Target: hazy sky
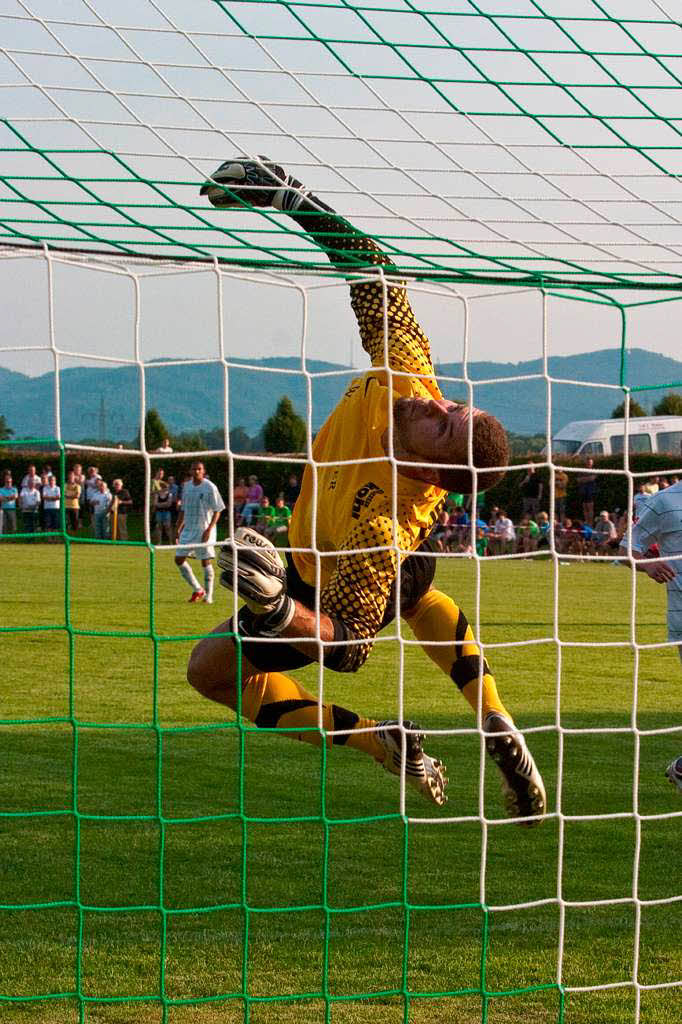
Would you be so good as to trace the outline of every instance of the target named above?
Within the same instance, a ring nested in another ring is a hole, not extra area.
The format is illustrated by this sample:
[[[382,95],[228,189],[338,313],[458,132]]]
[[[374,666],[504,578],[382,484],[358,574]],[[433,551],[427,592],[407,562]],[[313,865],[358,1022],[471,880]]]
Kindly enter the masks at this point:
[[[233,152],[273,155],[361,227],[390,239],[416,265],[422,256],[444,267],[485,271],[503,265],[565,273],[574,262],[593,272],[665,277],[682,272],[682,32],[668,0],[547,0],[541,8],[556,21],[541,18],[532,0],[488,0],[474,7],[466,0],[411,3],[394,0],[293,7],[254,2],[219,6],[210,0],[0,0],[0,97],[14,131],[0,126],[0,217],[5,239],[16,229],[76,245],[123,241],[147,252],[182,254],[188,241],[210,252],[245,256],[297,246],[303,258],[310,248],[258,214],[216,212],[197,196],[202,177]],[[137,329],[141,358],[212,358],[220,354],[216,273],[133,270],[139,284],[139,309],[132,275],[53,263],[51,310],[45,259],[0,258],[0,291],[5,327],[0,347],[20,346],[18,354],[0,350],[0,364],[35,375],[51,368],[50,344],[65,352],[61,366],[94,355],[133,359]],[[469,359],[510,361],[539,357],[574,353],[621,344],[621,322],[617,310],[567,299],[549,299],[545,321],[539,293],[488,287],[468,290],[416,284],[410,294],[439,361],[461,359],[464,341],[464,295],[468,300]],[[295,354],[363,366],[345,285],[326,279],[223,274],[222,334],[225,354],[244,358]],[[682,307],[676,302],[628,313],[628,343],[678,357]],[[646,294],[631,292],[626,301],[643,301]]]

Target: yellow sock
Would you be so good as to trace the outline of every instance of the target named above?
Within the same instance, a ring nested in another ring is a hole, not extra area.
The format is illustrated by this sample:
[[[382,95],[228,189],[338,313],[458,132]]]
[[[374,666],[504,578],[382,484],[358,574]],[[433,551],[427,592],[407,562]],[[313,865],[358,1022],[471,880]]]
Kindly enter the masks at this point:
[[[321,746],[321,734],[318,730],[318,700],[304,689],[296,680],[281,673],[271,672],[251,675],[246,679],[242,694],[242,714],[260,728],[302,730],[309,731],[282,733],[294,739],[317,746]],[[379,743],[374,732],[357,732],[377,725],[374,720],[362,718],[353,712],[334,704],[322,704],[322,727],[326,730],[353,730],[326,739],[328,744],[346,745],[358,749],[379,760],[383,760],[386,751]]]
[[[498,711],[511,719],[499,696],[494,678],[490,672],[487,662],[483,659],[483,677],[479,680],[481,653],[466,617],[450,597],[437,590],[432,589],[423,596],[407,620],[413,632],[427,654],[456,684],[471,707],[477,712],[479,697],[479,682],[482,682],[482,714],[484,718],[491,711]]]

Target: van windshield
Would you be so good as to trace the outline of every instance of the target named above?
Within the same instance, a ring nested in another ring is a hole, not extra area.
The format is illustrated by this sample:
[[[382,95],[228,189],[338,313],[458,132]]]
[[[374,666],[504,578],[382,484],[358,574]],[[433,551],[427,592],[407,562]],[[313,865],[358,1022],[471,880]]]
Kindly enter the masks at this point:
[[[580,446],[581,442],[573,440],[553,439],[552,444],[553,452],[557,454],[571,455],[576,453]]]

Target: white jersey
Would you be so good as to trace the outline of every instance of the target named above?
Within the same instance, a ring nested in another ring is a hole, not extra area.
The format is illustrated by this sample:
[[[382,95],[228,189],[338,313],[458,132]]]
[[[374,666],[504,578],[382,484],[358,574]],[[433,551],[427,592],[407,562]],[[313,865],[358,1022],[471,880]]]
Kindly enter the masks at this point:
[[[225,506],[217,487],[210,481],[205,479],[199,484],[195,484],[191,480],[184,485],[182,493],[182,509],[184,517],[182,529],[178,539],[180,544],[185,545],[202,543],[202,535],[209,525],[213,516],[214,512],[224,510]],[[214,527],[209,538],[206,543],[214,543],[216,535],[216,528]]]
[[[677,555],[682,557],[682,482],[649,496],[642,508],[639,520],[632,528],[632,549],[644,555],[651,545],[656,543],[664,560]],[[669,563],[676,573],[675,578],[666,584],[668,596],[668,639],[682,643],[682,560],[676,560]]]

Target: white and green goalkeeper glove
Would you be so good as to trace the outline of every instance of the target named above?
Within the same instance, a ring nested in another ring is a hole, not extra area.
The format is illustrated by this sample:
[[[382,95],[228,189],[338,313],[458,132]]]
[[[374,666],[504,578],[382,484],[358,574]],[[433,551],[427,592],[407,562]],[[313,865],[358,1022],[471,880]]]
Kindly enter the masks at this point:
[[[296,605],[287,593],[285,569],[278,552],[269,540],[254,530],[247,527],[239,527],[234,533],[234,544],[230,543],[222,545],[216,560],[221,571],[220,584],[228,589],[233,590],[236,573],[237,590],[251,613],[259,619],[259,636],[277,636],[286,628],[294,617]]]

